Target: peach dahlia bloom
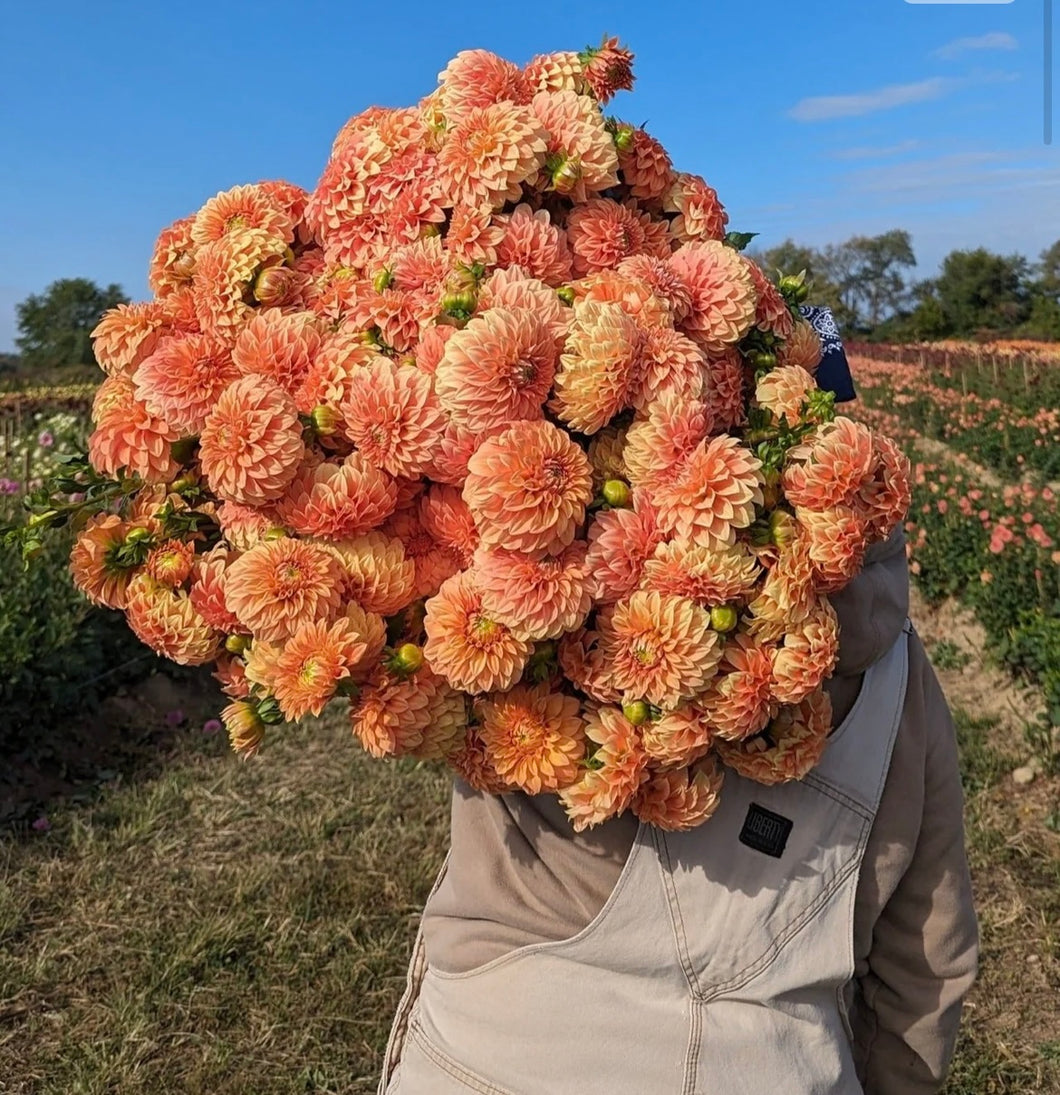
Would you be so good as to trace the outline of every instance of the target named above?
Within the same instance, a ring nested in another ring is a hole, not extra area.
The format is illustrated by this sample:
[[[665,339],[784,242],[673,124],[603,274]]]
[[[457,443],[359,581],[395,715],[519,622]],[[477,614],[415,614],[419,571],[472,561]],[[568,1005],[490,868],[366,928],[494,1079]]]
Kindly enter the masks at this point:
[[[251,375],[232,382],[223,392],[206,418],[200,437],[200,463],[211,488],[223,500],[250,505],[262,505],[280,497],[297,472],[305,451],[301,426],[294,403],[290,396],[268,378]]]
[[[561,301],[554,289],[539,279],[532,276],[519,265],[495,270],[482,284],[479,293],[479,309],[503,308],[530,311],[548,328],[559,352],[563,347],[570,324],[573,318],[573,311]]]
[[[128,304],[119,304],[105,312],[92,332],[94,356],[102,369],[110,375],[122,372],[132,372],[137,366],[154,348],[166,332],[166,313],[160,301]]]
[[[826,693],[817,690],[796,706],[783,706],[763,734],[738,742],[718,741],[717,750],[723,763],[745,778],[767,785],[772,785],[804,778],[818,763],[826,748],[832,720],[831,703]]]
[[[673,711],[665,713],[655,720],[647,722],[641,727],[643,747],[653,761],[664,766],[681,766],[693,763],[707,753],[713,741],[713,731],[701,712],[692,704],[684,704]]]
[[[565,677],[578,689],[599,703],[612,704],[620,702],[621,694],[610,684],[610,668],[605,665],[598,632],[583,627],[562,636],[558,645],[558,661]]]
[[[221,717],[228,735],[232,749],[245,760],[258,752],[266,729],[255,704],[247,699],[238,699],[224,708]]]
[[[670,247],[665,222],[657,222],[630,201],[623,204],[608,198],[595,198],[574,206],[568,217],[567,226],[568,240],[572,251],[574,274],[579,277],[599,271],[616,267],[622,260],[637,254],[646,254],[661,258],[670,257]]]
[[[909,460],[892,439],[877,433],[873,433],[873,444],[876,457],[876,464],[871,478],[861,486],[858,496],[858,503],[867,516],[867,533],[872,540],[885,539],[904,518],[910,504],[911,496]]]
[[[597,747],[591,754],[590,764],[578,780],[560,790],[560,798],[576,831],[583,831],[625,811],[630,805],[636,792],[648,777],[648,756],[643,747],[638,730],[625,717],[620,709],[612,706],[603,706],[586,713],[585,734]]]
[[[115,477],[123,467],[128,474],[137,474],[146,483],[166,483],[178,474],[180,466],[172,456],[171,445],[181,434],[161,418],[153,414],[135,397],[132,379],[112,377],[111,381],[120,387],[109,392],[106,402],[98,402],[104,409],[96,420],[96,428],[89,437],[88,454],[92,466],[102,474]]]
[[[612,479],[628,480],[629,474],[624,461],[624,453],[627,430],[613,427],[606,427],[593,436],[586,451],[593,469],[594,492],[598,492],[605,480]]]
[[[445,248],[450,259],[466,265],[479,263],[487,267],[495,267],[498,263],[499,247],[505,237],[505,230],[494,218],[490,206],[486,204],[473,205],[460,203],[451,212],[445,238]]]
[[[452,688],[440,677],[432,690],[429,721],[423,732],[422,741],[412,751],[412,755],[421,760],[447,761],[464,747],[468,726],[468,699],[463,693]]]
[[[863,424],[844,417],[837,418],[819,427],[811,440],[790,450],[783,477],[785,495],[791,504],[804,509],[823,510],[849,501],[871,477],[876,458],[871,430]]]
[[[407,558],[401,540],[376,531],[339,541],[334,548],[344,568],[344,599],[355,601],[365,610],[384,617],[394,615],[399,612],[415,599],[416,570],[414,561]]]
[[[631,385],[636,377],[640,359],[641,336],[637,324],[618,304],[589,301],[577,305],[555,382],[555,392],[550,408],[565,424],[582,433],[595,434],[628,404]]]
[[[775,562],[768,569],[756,595],[749,604],[751,615],[750,632],[763,641],[769,642],[781,639],[789,627],[799,625],[808,615],[814,606],[816,576],[808,538],[803,532],[782,548]]]
[[[483,547],[502,547],[528,553],[559,553],[573,540],[592,496],[591,466],[583,451],[561,430],[547,421],[519,422],[495,437],[488,438],[470,458],[463,496],[474,516]]]
[[[470,509],[457,488],[441,484],[432,484],[419,500],[419,514],[425,528],[441,546],[452,549],[457,552],[464,566],[470,566],[480,538]]]
[[[794,321],[792,331],[780,347],[777,354],[779,363],[783,365],[800,366],[812,374],[816,371],[822,357],[822,347],[820,339],[813,327],[806,319],[800,318]]]
[[[738,633],[725,644],[718,673],[707,690],[696,699],[695,704],[719,739],[740,740],[761,731],[770,718],[772,673],[771,651],[748,634]]]
[[[746,423],[746,411],[744,397],[746,381],[746,372],[743,360],[738,350],[731,348],[721,354],[707,354],[707,376],[703,397],[711,412],[715,431],[730,430]]]
[[[533,91],[553,91],[568,90],[583,94],[589,93],[589,87],[584,78],[583,67],[579,54],[575,51],[558,51],[535,56],[527,65],[524,71]]]
[[[641,128],[633,128],[631,145],[618,155],[623,179],[630,188],[631,194],[636,198],[648,201],[661,200],[671,188],[674,178],[674,174],[670,158],[662,144]]]
[[[664,393],[658,399],[653,400],[627,431],[624,459],[631,483],[642,492],[652,492],[677,478],[690,456],[712,431],[713,421],[709,406],[684,399],[673,393]]]
[[[269,510],[225,501],[218,509],[217,514],[218,523],[225,538],[232,547],[240,551],[247,550],[255,544],[262,540],[271,529],[279,526],[279,521]]]
[[[228,568],[237,557],[237,553],[220,543],[207,552],[195,556],[189,598],[193,607],[210,626],[225,633],[241,632],[242,626],[237,617],[228,607],[225,597],[225,579]]]
[[[616,605],[603,608],[596,619],[603,661],[609,666],[613,685],[631,699],[643,699],[656,706],[671,708],[699,692],[715,673],[721,654],[716,632],[711,630],[709,612],[688,599],[638,590]]]
[[[816,390],[816,384],[811,374],[801,367],[788,365],[774,368],[758,381],[755,391],[755,397],[759,405],[769,411],[778,420],[785,419],[790,427],[802,421],[804,405],[812,392]]]
[[[692,309],[691,289],[677,273],[669,261],[650,255],[641,254],[622,260],[615,271],[619,276],[639,282],[647,286],[655,297],[667,306],[670,320],[676,324],[681,322]]]
[[[838,505],[826,510],[796,510],[796,517],[806,536],[809,552],[817,577],[817,586],[822,591],[836,591],[849,582],[861,569],[868,540],[867,526],[864,517],[850,506]]]
[[[522,184],[536,175],[546,159],[548,134],[529,106],[502,102],[470,108],[447,133],[445,142],[437,156],[437,164],[448,205],[484,203],[496,209],[511,201],[516,201],[522,196]]]
[[[144,571],[159,584],[171,589],[175,589],[184,585],[192,571],[195,557],[195,544],[177,539],[169,539],[151,549],[144,564]]]
[[[744,258],[753,278],[757,301],[756,302],[755,327],[771,334],[780,339],[788,339],[794,331],[794,321],[790,308],[777,287],[766,275],[759,265],[752,260]]]
[[[495,770],[505,782],[529,794],[557,791],[578,779],[585,750],[584,724],[579,699],[549,690],[548,683],[534,687],[519,685],[507,692],[491,694],[478,702],[476,709],[480,722],[479,734]]]
[[[197,250],[193,286],[195,311],[202,331],[227,345],[232,344],[255,309],[247,302],[255,279],[264,265],[283,260],[286,245],[282,237],[274,237],[260,229],[238,229]]]
[[[293,397],[305,380],[313,361],[323,345],[320,320],[311,312],[282,312],[278,307],[259,310],[241,330],[232,348],[232,361],[240,374],[268,378]]]
[[[226,348],[209,340],[206,336],[193,334],[178,338],[163,338],[152,353],[141,363],[134,376],[136,395],[151,414],[163,419],[183,434],[198,434],[202,429],[207,416],[226,387],[239,375]]]
[[[413,510],[396,512],[380,530],[386,534],[398,538],[404,547],[406,558],[413,562],[415,569],[414,594],[416,598],[430,597],[437,592],[444,581],[463,569],[463,561],[459,553],[453,549],[441,547],[423,525],[417,508]]]
[[[618,90],[631,90],[634,82],[632,68],[633,54],[627,48],[620,46],[618,37],[605,37],[599,47],[590,47],[582,54],[583,60],[584,79],[592,93],[600,104],[606,104]]]
[[[521,553],[500,548],[479,552],[475,559],[474,574],[482,592],[484,607],[491,617],[508,627],[517,638],[537,641],[556,638],[579,627],[584,621],[592,607],[592,584],[586,561],[586,544],[576,540],[560,555],[535,560]]]
[[[702,352],[694,341],[669,326],[648,329],[643,335],[637,381],[631,386],[630,401],[636,410],[643,410],[652,402],[667,393],[672,393],[685,400],[697,400],[701,397],[707,374],[706,361]]]
[[[656,512],[652,504],[639,501],[634,508],[617,508],[599,512],[590,524],[588,533],[589,547],[586,559],[586,569],[594,599],[600,603],[613,603],[632,593],[639,585],[646,563],[663,539]]]
[[[586,96],[569,90],[554,92],[538,92],[531,101],[532,109],[548,133],[546,173],[551,172],[551,185],[575,202],[584,202],[591,195],[618,185],[618,156],[614,143],[596,104]]]
[[[125,608],[126,618],[130,628],[140,640],[161,656],[182,665],[201,665],[213,660],[219,649],[221,635],[201,618],[192,605],[186,592],[172,590],[157,582],[148,574],[140,573],[129,583]]]
[[[466,729],[463,742],[447,758],[449,764],[464,781],[474,789],[486,794],[501,794],[511,789],[496,771],[476,726],[470,724]]]
[[[760,564],[749,549],[741,544],[712,548],[703,547],[687,540],[677,539],[658,544],[653,554],[644,564],[641,588],[665,594],[684,597],[709,607],[743,601],[753,591],[761,572]]]
[[[159,297],[191,287],[195,261],[195,245],[191,236],[191,228],[196,217],[190,216],[175,221],[161,232],[155,244],[149,266],[148,281],[150,287]]]
[[[436,397],[457,424],[476,431],[487,430],[522,419],[541,419],[543,405],[553,381],[557,360],[556,345],[549,329],[531,310],[493,307],[474,318],[447,340],[435,373]]]
[[[439,75],[440,87],[440,107],[450,125],[459,122],[473,110],[507,101],[520,104],[530,102],[531,85],[527,76],[514,64],[489,51],[483,49],[461,50]]]
[[[737,530],[749,527],[755,519],[755,507],[763,504],[761,462],[735,437],[723,435],[699,443],[675,478],[656,489],[654,500],[659,512],[660,525],[666,532],[708,548],[730,546],[735,543]]]
[[[554,287],[568,283],[573,276],[571,255],[564,230],[553,223],[547,209],[534,210],[529,204],[521,203],[509,214],[499,215],[493,220],[501,231],[496,253],[496,264],[502,268],[519,266],[532,277]]]
[[[818,689],[832,672],[838,655],[839,631],[838,618],[829,601],[821,596],[805,619],[786,632],[781,645],[772,650],[772,697],[780,703],[796,704]]]
[[[386,358],[378,357],[356,372],[349,381],[347,401],[341,407],[347,435],[357,446],[362,456],[373,465],[393,475],[412,477],[421,475],[430,467],[433,451],[440,441],[446,424],[445,416],[428,376],[414,368],[402,366]]]
[[[411,753],[423,744],[426,731],[437,712],[439,691],[447,687],[443,680],[424,667],[409,677],[394,674],[380,665],[371,675],[350,708],[351,728],[365,750],[375,757],[398,756]]]
[[[331,621],[339,612],[344,576],[342,564],[333,552],[324,546],[300,540],[282,538],[256,544],[228,567],[225,583],[225,598],[228,606],[248,631],[265,642],[283,642],[307,621]]]
[[[720,802],[723,771],[712,755],[689,767],[680,767],[653,773],[647,782],[642,785],[632,800],[631,808],[638,820],[668,831],[685,831],[703,823],[715,812]]]
[[[132,526],[123,521],[117,514],[101,514],[93,516],[78,534],[70,555],[70,570],[74,583],[92,603],[114,609],[124,609],[127,600],[129,584],[139,568],[119,566],[115,554],[124,545],[126,537]]]
[[[663,207],[668,212],[677,214],[670,225],[670,232],[677,241],[687,243],[704,240],[722,241],[725,236],[728,216],[718,198],[717,192],[698,176],[686,173],[677,173],[663,199]]]
[[[473,693],[503,691],[511,687],[520,677],[533,647],[531,642],[517,638],[510,630],[488,615],[484,607],[482,594],[470,573],[460,573],[446,580],[436,594],[428,600],[424,626],[427,637],[423,653],[433,672],[445,677],[453,688]]]
[[[291,216],[263,186],[250,184],[237,186],[219,193],[205,203],[195,216],[191,229],[191,239],[198,249],[235,231],[249,228],[258,229],[289,244],[294,240],[294,229]]]
[[[685,245],[669,260],[677,273],[689,287],[692,295],[692,309],[681,325],[681,329],[688,333],[707,351],[720,352],[737,343],[748,333],[755,320],[756,298],[753,280],[749,268],[739,252],[715,240],[706,240]]]
[[[462,487],[466,481],[470,457],[485,439],[502,432],[507,427],[503,425],[486,431],[478,431],[459,424],[450,419],[434,454],[429,476],[432,481]]]
[[[288,721],[296,721],[308,714],[319,715],[334,694],[339,682],[348,677],[367,651],[367,645],[349,618],[344,616],[331,623],[310,620],[300,625],[284,644],[275,664],[271,690]]]

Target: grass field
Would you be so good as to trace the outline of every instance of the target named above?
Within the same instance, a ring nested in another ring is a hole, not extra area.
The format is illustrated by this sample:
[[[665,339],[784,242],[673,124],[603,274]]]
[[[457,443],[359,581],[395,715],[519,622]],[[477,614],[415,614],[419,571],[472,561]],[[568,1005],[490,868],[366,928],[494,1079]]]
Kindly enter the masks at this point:
[[[158,764],[111,773],[91,801],[53,806],[47,832],[29,830],[5,839],[0,856],[0,1092],[21,1095],[95,1095],[142,1092],[235,1095],[371,1093],[420,907],[445,848],[447,781],[432,769],[372,762],[352,745],[340,717],[330,716],[272,740],[260,758],[246,765],[232,758],[220,736],[201,733],[210,697],[184,697],[189,727],[173,736]],[[968,832],[983,935],[983,974],[970,1002],[948,1095],[1060,1093],[1060,839],[1046,824],[1056,781],[1040,777],[1027,787],[1016,787],[1010,773],[1030,757],[1018,716],[1022,701],[1005,678],[978,661],[974,624],[935,617],[919,606],[916,613],[957,712],[968,800]]]

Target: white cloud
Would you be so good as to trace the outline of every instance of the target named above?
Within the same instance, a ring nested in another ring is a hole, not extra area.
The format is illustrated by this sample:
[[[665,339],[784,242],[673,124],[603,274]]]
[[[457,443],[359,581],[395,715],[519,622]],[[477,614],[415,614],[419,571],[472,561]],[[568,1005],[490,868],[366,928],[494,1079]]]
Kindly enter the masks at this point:
[[[933,56],[951,61],[967,51],[996,50],[1015,50],[1019,48],[1019,44],[1016,38],[1007,32],[991,32],[977,37],[964,37],[958,38],[933,51]]]
[[[893,145],[875,147],[869,146],[845,148],[834,151],[830,154],[832,158],[842,160],[885,159],[900,155],[916,150],[922,146],[922,141],[914,139],[909,139]]]
[[[796,121],[809,122],[848,117],[856,117],[913,103],[938,99],[956,89],[962,81],[943,77],[935,77],[907,84],[892,85],[866,92],[843,95],[802,98],[788,113]]]

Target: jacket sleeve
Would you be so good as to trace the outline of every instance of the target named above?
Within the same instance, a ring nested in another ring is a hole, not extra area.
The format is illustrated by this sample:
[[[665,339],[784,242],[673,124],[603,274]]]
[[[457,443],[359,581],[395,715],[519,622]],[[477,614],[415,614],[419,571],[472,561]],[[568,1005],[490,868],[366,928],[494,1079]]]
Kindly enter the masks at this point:
[[[905,729],[921,742],[919,773],[923,783],[896,794],[897,804],[920,810],[919,830],[908,865],[883,907],[874,927],[867,971],[860,979],[851,1016],[855,1050],[866,1095],[932,1095],[943,1087],[955,1046],[963,1001],[976,976],[978,953],[978,933],[964,843],[962,792],[953,722],[942,691],[916,634],[910,637],[910,672],[903,722],[912,721]]]

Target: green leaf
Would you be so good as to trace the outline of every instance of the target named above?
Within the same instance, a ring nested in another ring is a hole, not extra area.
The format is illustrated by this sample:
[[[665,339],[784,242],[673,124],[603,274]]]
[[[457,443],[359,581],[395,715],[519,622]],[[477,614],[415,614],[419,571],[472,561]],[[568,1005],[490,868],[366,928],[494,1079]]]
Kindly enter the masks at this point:
[[[755,232],[748,233],[731,231],[727,233],[723,241],[726,245],[742,252],[759,233]]]

